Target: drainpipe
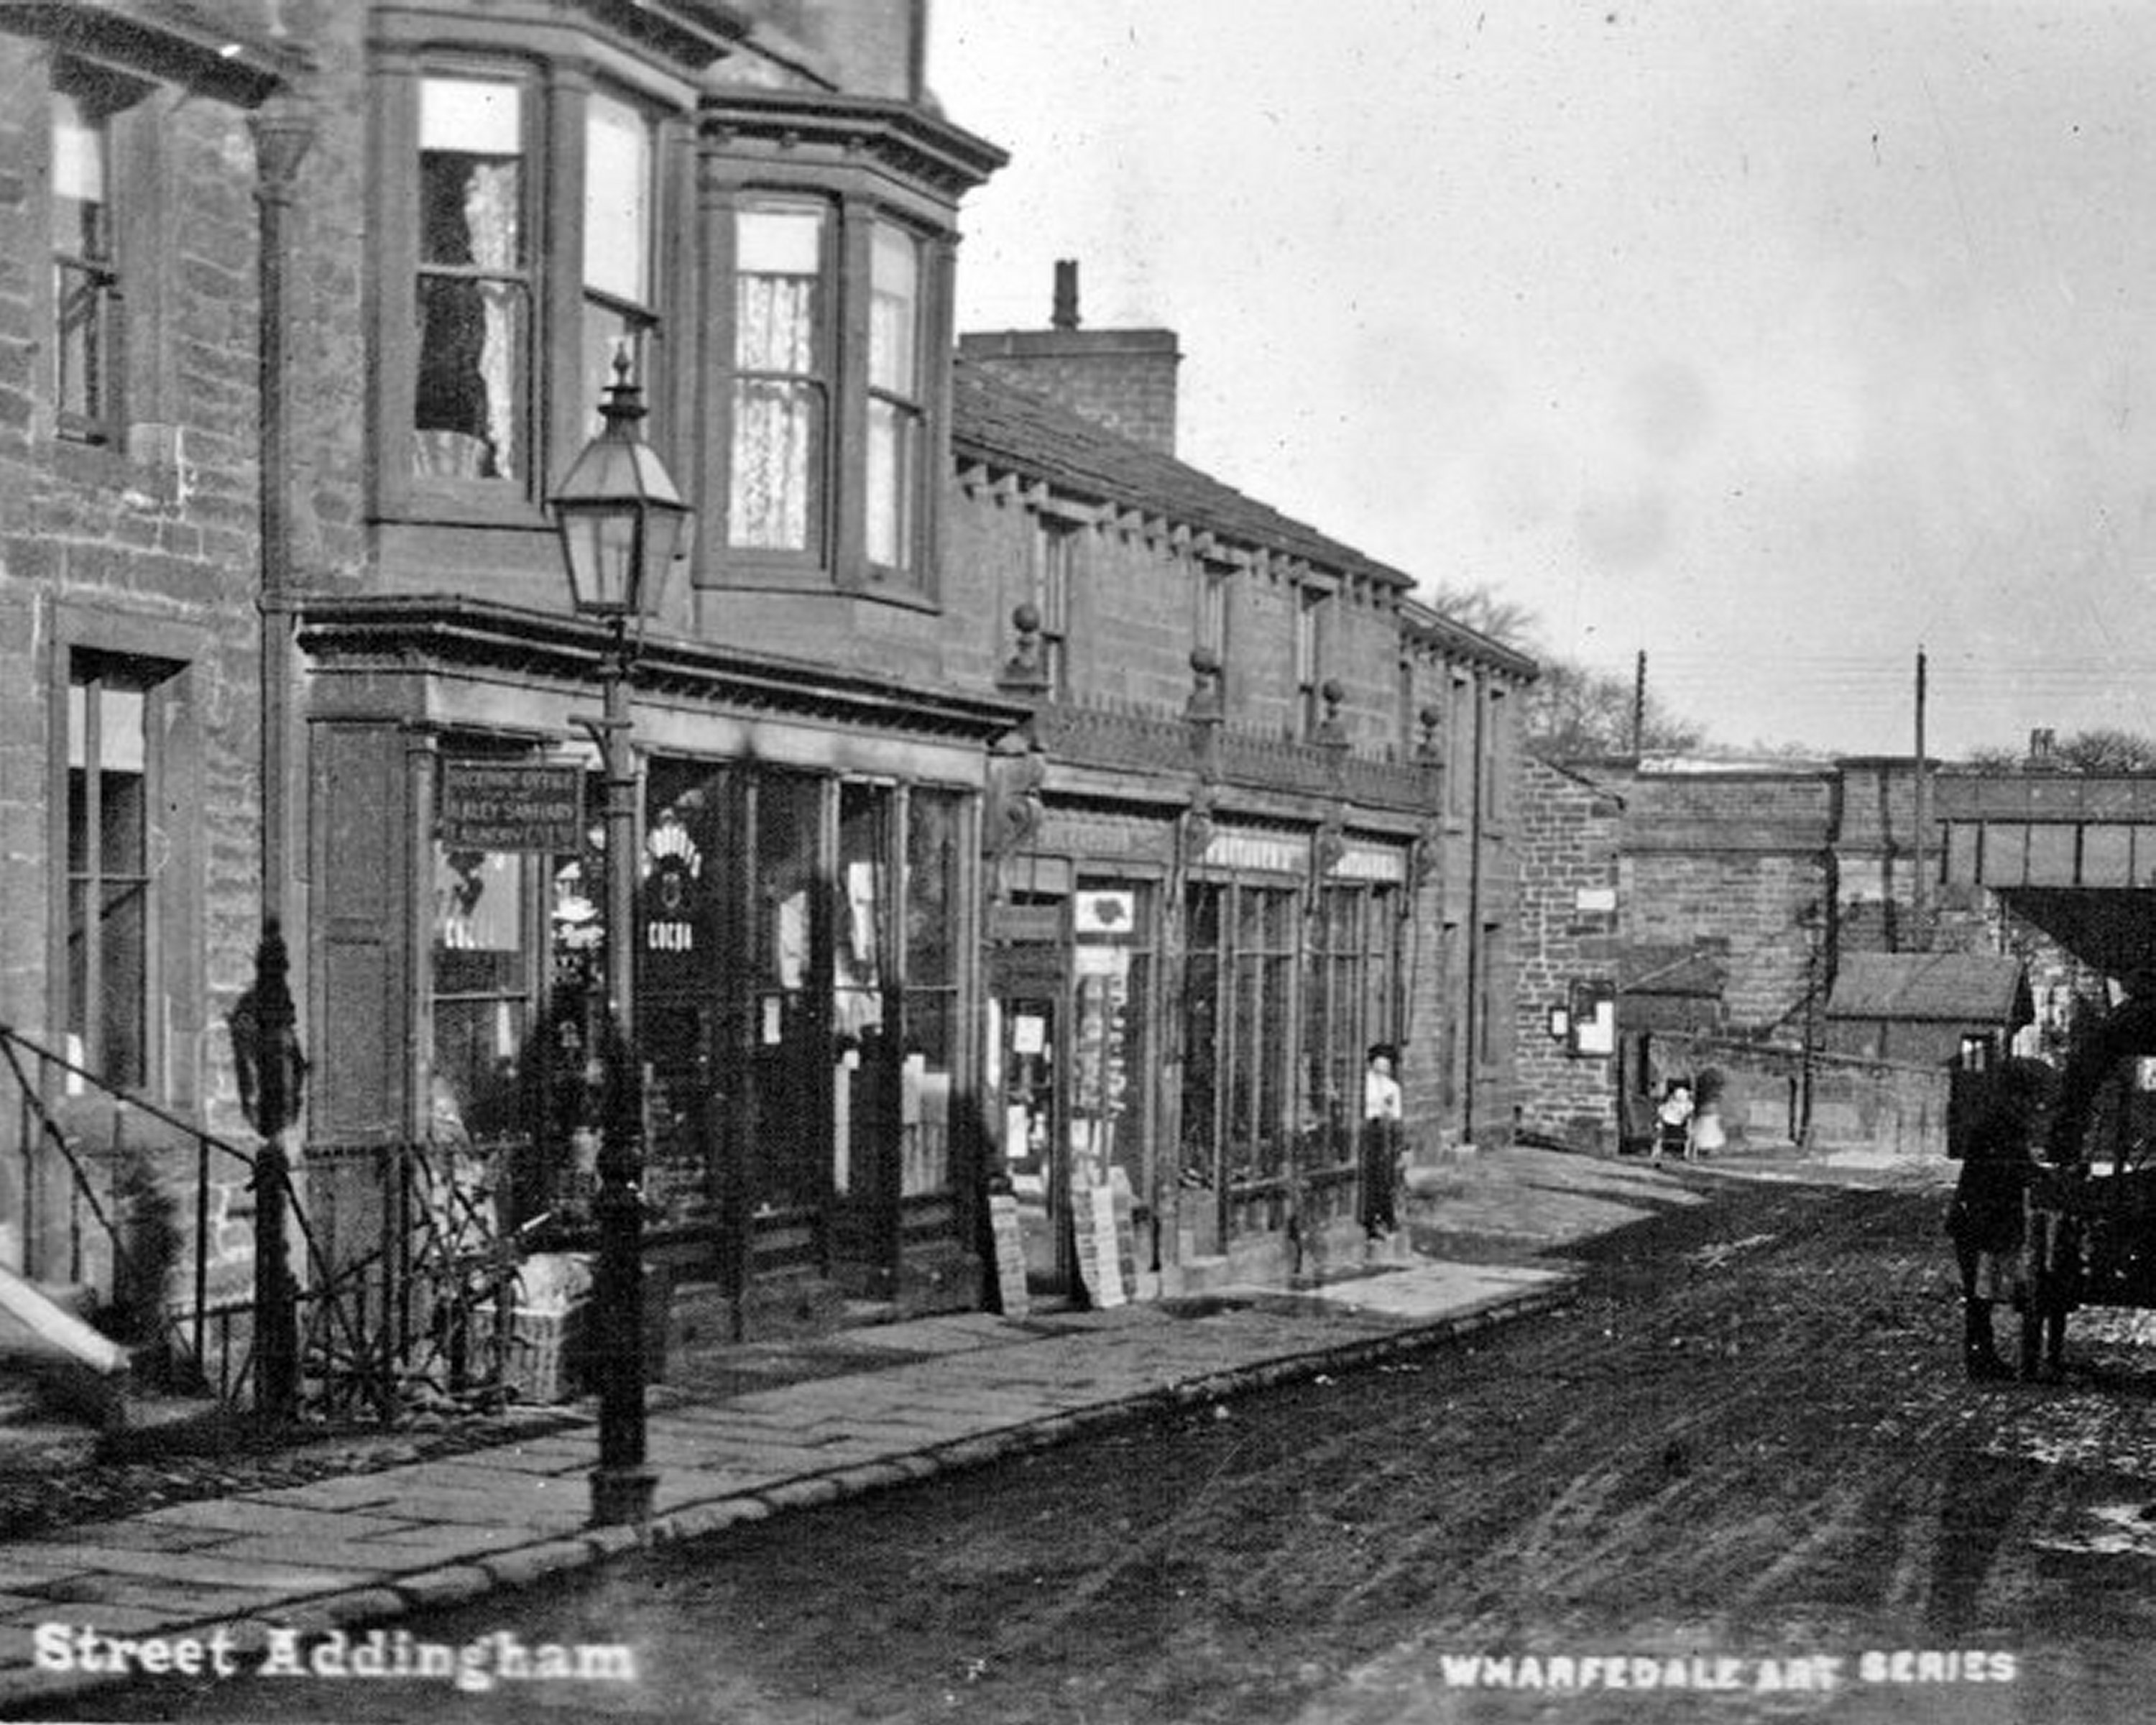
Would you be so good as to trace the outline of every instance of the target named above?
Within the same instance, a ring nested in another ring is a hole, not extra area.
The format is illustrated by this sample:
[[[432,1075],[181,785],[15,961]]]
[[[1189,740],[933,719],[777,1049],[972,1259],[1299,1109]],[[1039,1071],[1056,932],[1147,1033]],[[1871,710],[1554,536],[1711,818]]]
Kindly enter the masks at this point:
[[[275,1422],[292,1416],[300,1396],[295,1283],[291,1273],[289,1235],[290,1164],[285,1137],[302,1108],[298,1049],[291,1000],[285,984],[285,924],[291,873],[289,792],[293,679],[291,473],[286,291],[290,265],[288,223],[297,171],[315,137],[311,120],[281,102],[250,119],[258,166],[259,492],[260,874],[261,938],[258,950],[257,1008],[264,1034],[259,1054],[264,1080],[257,1124],[262,1140],[254,1169],[257,1412]]]
[[[1462,1142],[1476,1142],[1481,1046],[1486,1035],[1483,978],[1491,957],[1486,949],[1482,905],[1490,713],[1487,670],[1479,673],[1475,681],[1473,737],[1468,828],[1469,846],[1466,1018],[1468,1031],[1464,1055]]]
[[[293,567],[289,336],[290,322],[286,307],[290,243],[287,217],[295,200],[296,173],[316,136],[311,118],[282,103],[253,116],[249,123],[256,149],[259,223],[259,362],[260,566],[261,915],[264,925],[285,923],[292,871],[288,789],[292,751],[290,736],[294,679],[292,572]]]

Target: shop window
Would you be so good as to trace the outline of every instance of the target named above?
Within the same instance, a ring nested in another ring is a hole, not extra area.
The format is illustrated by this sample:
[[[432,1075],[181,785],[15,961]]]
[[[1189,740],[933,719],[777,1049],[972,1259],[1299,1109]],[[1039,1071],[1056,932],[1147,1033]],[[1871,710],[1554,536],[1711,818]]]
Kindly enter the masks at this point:
[[[1098,1183],[1120,1167],[1142,1206],[1154,1189],[1144,1074],[1152,1070],[1151,1005],[1154,963],[1154,888],[1147,882],[1124,880],[1086,881],[1075,899],[1075,1069],[1070,1106],[1089,1182]]]
[[[752,1205],[764,1216],[815,1204],[823,1192],[823,1143],[820,1125],[827,1117],[834,1045],[814,955],[816,941],[830,938],[830,924],[819,914],[818,891],[825,781],[808,776],[767,770],[756,774],[749,794],[751,921],[749,953],[752,1048],[744,1144]]]
[[[438,1129],[453,1127],[476,1141],[506,1136],[517,1125],[516,1078],[527,1037],[536,982],[530,860],[521,853],[450,849],[435,846],[432,952],[434,1037],[432,1111]]]
[[[1303,1011],[1306,1081],[1306,1168],[1353,1170],[1362,1112],[1363,1072],[1371,1044],[1394,1041],[1394,889],[1336,885],[1322,890],[1308,957]]]
[[[1296,894],[1245,886],[1239,891],[1235,948],[1231,962],[1235,1033],[1227,1074],[1232,1176],[1240,1182],[1276,1179],[1286,1171],[1289,1090],[1291,1075],[1291,995],[1296,950]]]
[[[951,1105],[959,1038],[960,923],[964,800],[958,793],[916,788],[906,798],[906,855],[901,1111],[901,1193],[906,1196],[946,1190],[951,1183]]]
[[[897,960],[891,925],[891,841],[897,814],[895,789],[886,785],[852,781],[840,785],[833,937],[829,957],[829,998],[837,1060],[829,1170],[831,1190],[841,1198],[874,1195],[881,1171],[875,1162],[891,1124],[886,1112],[895,1099],[903,1110],[908,1064],[901,1042],[902,1026],[891,1023],[887,1009]]]
[[[1180,1111],[1183,1183],[1198,1189],[1217,1188],[1219,1183],[1219,1092],[1224,1034],[1222,978],[1224,922],[1228,889],[1219,884],[1197,882],[1187,890],[1184,908],[1185,966],[1183,993],[1183,1078]]]
[[[1276,1182],[1287,1171],[1295,1048],[1291,1035],[1298,896],[1293,891],[1242,885],[1229,887],[1202,884],[1193,886],[1185,910],[1189,952],[1186,978],[1184,1147],[1186,1166],[1202,1158],[1208,1182],[1245,1188]]]

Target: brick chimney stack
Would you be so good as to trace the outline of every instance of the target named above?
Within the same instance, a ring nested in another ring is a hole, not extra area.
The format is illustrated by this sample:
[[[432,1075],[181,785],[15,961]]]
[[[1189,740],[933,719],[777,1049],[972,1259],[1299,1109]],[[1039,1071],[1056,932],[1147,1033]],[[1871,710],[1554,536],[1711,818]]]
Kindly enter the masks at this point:
[[[1055,290],[1049,329],[969,333],[960,336],[960,352],[1019,386],[1047,396],[1071,411],[1165,454],[1175,453],[1178,370],[1181,357],[1173,331],[1163,329],[1083,330],[1081,326],[1077,260],[1060,259],[1055,265]]]

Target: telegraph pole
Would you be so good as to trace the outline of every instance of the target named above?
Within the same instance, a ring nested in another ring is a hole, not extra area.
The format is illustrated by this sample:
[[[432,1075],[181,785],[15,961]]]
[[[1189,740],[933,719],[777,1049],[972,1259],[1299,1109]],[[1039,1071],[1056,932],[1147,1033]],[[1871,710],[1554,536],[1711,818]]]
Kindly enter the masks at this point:
[[[1914,824],[1912,896],[1912,945],[1917,952],[1929,950],[1927,854],[1929,822],[1928,777],[1926,749],[1928,658],[1920,643],[1916,655],[1914,695]]]
[[[1646,702],[1647,654],[1643,648],[1637,652],[1631,716],[1631,752],[1635,761],[1642,756]]]

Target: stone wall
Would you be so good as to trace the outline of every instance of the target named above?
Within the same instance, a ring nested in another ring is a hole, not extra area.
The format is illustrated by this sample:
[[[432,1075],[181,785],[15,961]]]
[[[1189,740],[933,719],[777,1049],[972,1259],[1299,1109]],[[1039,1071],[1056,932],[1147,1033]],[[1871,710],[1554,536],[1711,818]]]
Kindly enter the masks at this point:
[[[1610,1056],[1573,1054],[1569,1040],[1550,1034],[1549,1013],[1568,1004],[1573,984],[1615,976],[1620,916],[1619,842],[1623,803],[1620,798],[1560,768],[1529,759],[1523,764],[1517,833],[1521,877],[1516,1024],[1522,1132],[1532,1137],[1597,1147],[1612,1139],[1614,1126],[1614,1068]]]
[[[67,792],[51,732],[78,653],[101,655],[106,675],[146,679],[158,691],[151,745],[163,795],[148,812],[154,988],[146,1005],[150,1098],[242,1138],[223,1018],[249,975],[259,908],[258,313],[254,149],[244,112],[228,103],[155,84],[114,117],[111,204],[118,236],[121,348],[107,374],[116,406],[109,439],[63,435],[58,412],[49,203],[53,52],[39,40],[0,31],[0,899],[12,908],[0,937],[0,1019],[57,1053],[70,1053],[59,957],[65,885],[58,870]],[[134,1110],[97,1109],[89,1091],[75,1103],[85,1153],[102,1179],[138,1155],[148,1158],[183,1225],[194,1216],[192,1147]],[[0,1158],[0,1214],[18,1219],[10,1253],[37,1276],[70,1271],[66,1177],[47,1169],[23,1190],[13,1149]],[[245,1252],[239,1164],[213,1168],[210,1221],[230,1257]],[[0,1117],[20,1119],[10,1072]]]

